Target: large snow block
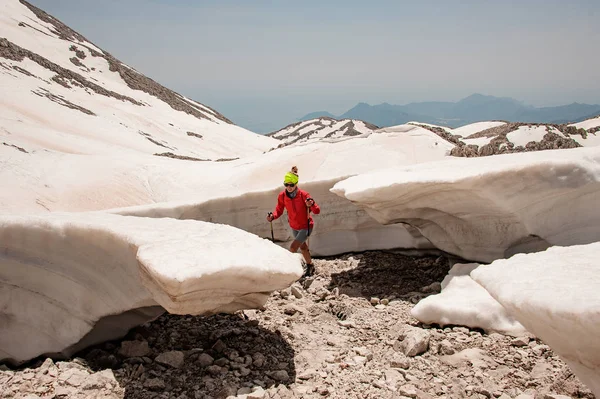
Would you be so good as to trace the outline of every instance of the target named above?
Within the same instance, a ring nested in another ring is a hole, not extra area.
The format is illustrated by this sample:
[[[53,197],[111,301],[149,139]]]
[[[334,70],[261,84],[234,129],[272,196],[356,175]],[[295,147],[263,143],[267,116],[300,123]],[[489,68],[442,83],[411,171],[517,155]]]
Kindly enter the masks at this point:
[[[600,164],[600,148],[592,147],[563,150],[554,150],[493,156],[480,158],[460,158],[384,170],[356,176],[339,182],[332,188],[333,192],[365,208],[370,215],[383,224],[406,223],[415,227],[438,248],[466,259],[487,262],[508,257],[516,253],[541,251],[553,245],[569,245],[586,244],[600,240]]]
[[[509,259],[496,261],[489,265],[479,267],[471,273],[472,278],[479,283],[519,321],[530,331],[552,347],[555,352],[560,355],[582,381],[600,398],[600,264],[598,258],[600,251],[600,243],[593,244],[568,247],[553,247],[543,252],[532,254],[518,254]]]
[[[411,314],[417,319],[427,324],[452,325],[462,325],[474,328],[480,328],[488,332],[497,332],[518,337],[526,332],[525,328],[517,321],[482,287],[470,277],[470,273],[482,265],[471,263],[469,264],[455,264],[441,283],[442,289],[441,293],[424,298],[412,309]]]
[[[171,313],[199,315],[261,307],[271,292],[288,286],[302,274],[302,268],[298,256],[257,236],[229,226],[189,220],[185,221],[167,218],[141,218],[98,213],[64,214],[39,216],[0,216],[0,359],[18,363],[44,353],[59,353],[75,345],[104,317],[159,305]]]
[[[361,208],[329,191],[339,179],[302,183],[301,188],[309,193],[321,207],[321,214],[313,216],[315,228],[310,237],[311,255],[326,256],[347,252],[396,248],[409,248],[428,249],[433,247],[416,229],[403,225],[382,225]],[[230,225],[263,237],[271,238],[269,223],[265,219],[267,212],[273,211],[276,205],[277,196],[282,189],[247,192],[227,197],[221,197],[201,202],[183,203],[165,203],[109,210],[107,212],[125,215],[159,218],[164,217],[199,220]],[[281,246],[288,249],[294,238],[288,222],[287,211],[283,216],[273,222],[274,240]]]

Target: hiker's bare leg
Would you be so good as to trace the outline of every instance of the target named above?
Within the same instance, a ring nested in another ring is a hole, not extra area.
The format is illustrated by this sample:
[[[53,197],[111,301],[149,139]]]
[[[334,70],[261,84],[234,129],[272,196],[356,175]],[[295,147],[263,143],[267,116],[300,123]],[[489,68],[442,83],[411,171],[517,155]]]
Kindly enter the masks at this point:
[[[289,250],[291,251],[289,252],[295,253],[297,252],[301,245],[300,241],[294,240],[291,245]]]
[[[306,242],[305,242],[300,245],[300,249],[305,260],[307,264],[312,264],[312,259],[310,253],[309,248]]]

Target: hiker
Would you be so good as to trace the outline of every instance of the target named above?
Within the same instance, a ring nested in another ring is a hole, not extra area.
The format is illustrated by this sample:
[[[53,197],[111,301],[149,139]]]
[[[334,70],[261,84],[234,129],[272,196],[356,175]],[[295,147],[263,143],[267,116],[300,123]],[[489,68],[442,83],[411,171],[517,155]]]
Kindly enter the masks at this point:
[[[288,222],[291,228],[294,239],[290,247],[290,252],[295,253],[300,249],[306,263],[306,268],[303,277],[311,276],[315,270],[308,247],[307,240],[311,233],[315,223],[309,213],[320,214],[320,208],[310,196],[308,192],[301,190],[298,186],[298,179],[297,169],[294,165],[291,172],[286,173],[284,180],[285,189],[279,193],[278,198],[277,205],[274,212],[267,215],[267,221],[271,222],[281,216],[286,208],[288,216]]]

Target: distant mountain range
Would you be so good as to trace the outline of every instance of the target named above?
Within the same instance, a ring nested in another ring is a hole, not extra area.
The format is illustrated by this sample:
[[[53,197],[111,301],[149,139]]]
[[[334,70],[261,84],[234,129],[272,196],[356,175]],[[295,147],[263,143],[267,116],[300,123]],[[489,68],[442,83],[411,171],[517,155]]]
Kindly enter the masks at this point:
[[[501,120],[511,122],[553,123],[572,123],[581,121],[600,114],[600,105],[594,105],[575,103],[562,106],[538,108],[526,105],[512,98],[490,96],[479,94],[474,94],[457,102],[425,102],[396,105],[385,103],[373,106],[365,103],[360,103],[340,116],[336,116],[326,111],[309,113],[298,120],[303,121],[325,116],[337,119],[350,119],[361,120],[382,127],[399,125],[412,121],[416,121],[446,126],[453,128],[480,121]]]

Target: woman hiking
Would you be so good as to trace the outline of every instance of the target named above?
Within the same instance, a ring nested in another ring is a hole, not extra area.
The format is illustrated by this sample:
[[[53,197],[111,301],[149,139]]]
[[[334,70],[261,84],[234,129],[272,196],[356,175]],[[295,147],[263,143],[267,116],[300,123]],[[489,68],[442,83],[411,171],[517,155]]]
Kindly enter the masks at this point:
[[[295,253],[300,249],[306,263],[306,268],[303,277],[311,276],[315,270],[309,250],[309,248],[306,242],[313,229],[314,222],[309,213],[320,214],[320,208],[311,197],[309,193],[299,188],[298,183],[299,179],[295,165],[290,172],[286,173],[284,180],[285,189],[279,193],[276,207],[274,212],[267,215],[267,220],[270,222],[282,216],[284,209],[288,212],[288,222],[291,228],[294,239],[290,247],[290,252]]]

